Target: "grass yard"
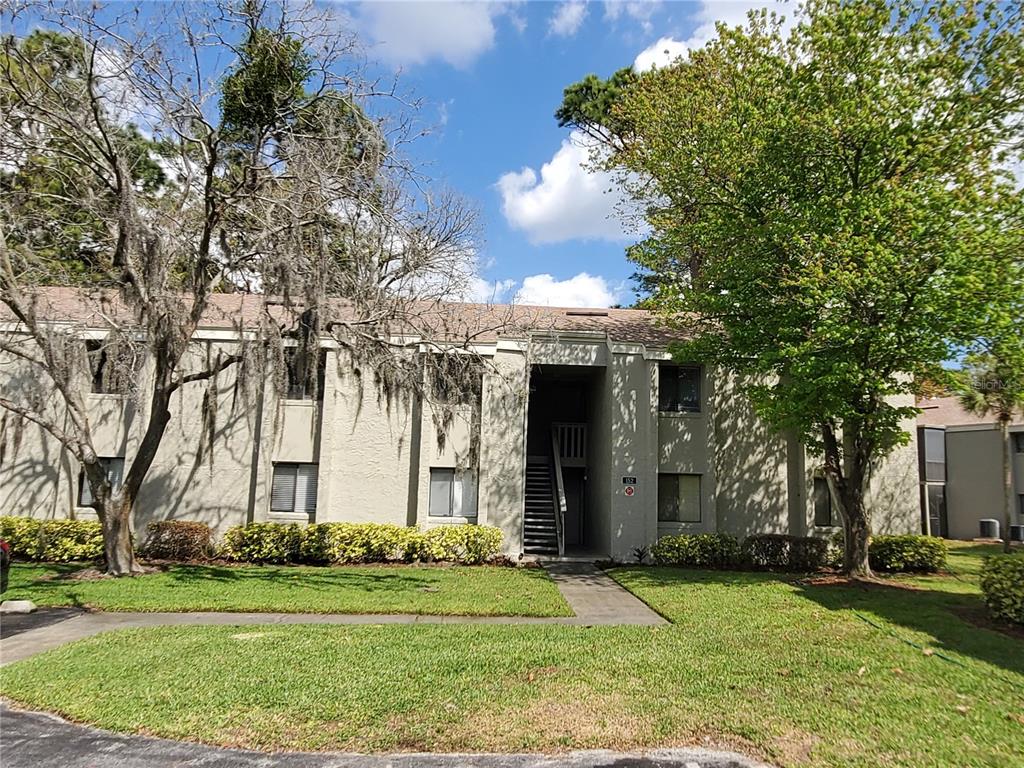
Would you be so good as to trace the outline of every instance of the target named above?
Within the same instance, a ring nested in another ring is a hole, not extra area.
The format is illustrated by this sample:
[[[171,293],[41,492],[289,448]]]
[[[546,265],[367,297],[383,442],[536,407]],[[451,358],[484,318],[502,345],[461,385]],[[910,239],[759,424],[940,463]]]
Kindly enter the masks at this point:
[[[928,578],[928,589],[803,585],[792,576],[622,567],[613,576],[675,622],[667,627],[457,626],[333,626],[188,627],[129,630],[85,640],[0,670],[0,690],[13,700],[107,728],[261,749],[490,751],[547,750],[598,747],[627,748],[694,744],[731,747],[783,766],[1000,768],[1024,764],[1024,640],[967,624],[961,617],[981,603],[951,576]],[[964,551],[963,582],[968,583],[980,552]]]
[[[225,566],[176,565],[157,573],[126,579],[75,580],[72,575],[83,566],[14,563],[11,569],[9,590],[4,599],[31,599],[39,606],[79,606],[110,611],[200,611],[331,613],[404,613],[437,615],[528,616],[566,616],[572,613],[544,570],[494,567],[376,566],[353,567]]]

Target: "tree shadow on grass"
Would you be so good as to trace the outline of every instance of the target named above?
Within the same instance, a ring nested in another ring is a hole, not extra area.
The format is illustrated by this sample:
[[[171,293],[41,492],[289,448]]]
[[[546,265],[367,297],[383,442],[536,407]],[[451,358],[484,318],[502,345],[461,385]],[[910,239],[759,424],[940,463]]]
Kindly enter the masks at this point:
[[[883,626],[890,625],[892,632],[899,637],[901,628],[924,634],[932,639],[927,645],[937,651],[949,651],[976,659],[1019,675],[1024,675],[1024,640],[967,621],[962,617],[972,615],[984,616],[985,608],[980,598],[974,595],[953,594],[925,589],[913,589],[892,585],[871,583],[863,585],[836,584],[830,585],[798,585],[799,595],[833,611],[852,611]],[[903,638],[917,642],[918,638]]]

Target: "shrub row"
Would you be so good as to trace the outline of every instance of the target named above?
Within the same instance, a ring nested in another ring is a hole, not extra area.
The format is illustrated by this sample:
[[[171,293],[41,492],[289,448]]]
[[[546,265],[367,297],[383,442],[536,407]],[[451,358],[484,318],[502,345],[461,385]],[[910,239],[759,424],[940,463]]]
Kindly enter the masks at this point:
[[[1024,625],[1024,556],[1011,555],[996,555],[986,558],[981,571],[980,582],[984,600],[992,614],[998,618]]]
[[[741,546],[735,537],[721,533],[671,535],[660,538],[650,552],[656,564],[687,567],[742,567],[758,569],[781,569],[800,572],[817,570],[826,565],[838,565],[842,556],[842,534],[837,534],[830,543],[827,539],[773,534],[758,534],[748,537]],[[947,550],[945,542],[938,538],[915,535],[881,535],[872,538],[869,550],[869,558],[872,569],[885,572],[935,572],[945,567]]]
[[[873,570],[889,572],[918,572],[931,573],[945,568],[947,560],[947,546],[944,540],[940,538],[920,535],[880,535],[872,538],[869,547],[869,562]]]
[[[825,538],[801,537],[777,534],[757,534],[749,537],[743,542],[741,554],[743,564],[756,569],[766,569],[779,568],[787,570],[801,572],[817,570],[827,563],[829,548],[829,543]]]
[[[212,532],[208,525],[200,522],[170,520],[150,523],[147,527],[147,536],[141,551],[144,556],[154,559],[163,559],[179,561],[189,561],[206,559],[213,554]]]
[[[737,565],[740,557],[740,547],[736,538],[728,534],[716,533],[686,534],[663,536],[651,547],[651,555],[655,563],[662,565],[721,568]]]
[[[500,552],[502,535],[499,529],[487,526],[463,525],[440,526],[423,532],[413,528],[387,524],[361,523],[321,523],[301,527],[295,524],[260,523],[247,526],[236,526],[227,531],[219,553],[227,559],[260,563],[303,562],[313,564],[341,564],[385,562],[442,561],[466,564],[479,564],[497,557]]]
[[[23,517],[1,516],[0,521],[0,537],[10,544],[12,558],[54,562],[63,562],[100,559],[104,553],[102,530],[99,522],[67,519],[49,520]]]

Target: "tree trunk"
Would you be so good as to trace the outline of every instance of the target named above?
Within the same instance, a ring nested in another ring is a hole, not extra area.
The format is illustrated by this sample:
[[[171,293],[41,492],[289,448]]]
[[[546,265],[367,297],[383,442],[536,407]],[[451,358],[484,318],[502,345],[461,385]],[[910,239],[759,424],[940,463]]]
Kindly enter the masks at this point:
[[[1011,531],[1013,512],[1013,484],[1011,459],[1010,420],[1000,418],[1000,428],[1002,444],[1004,508],[1003,513],[1003,542],[1004,552],[1009,554],[1012,550]]]
[[[134,546],[130,523],[133,509],[132,501],[127,495],[122,493],[108,499],[101,516],[104,539],[104,550],[108,575],[129,576],[141,572],[134,553]]]
[[[845,544],[843,568],[844,573],[850,577],[865,579],[873,576],[869,561],[870,527],[864,507],[861,503],[859,509],[853,509],[847,508],[843,521]]]
[[[865,504],[865,495],[868,478],[864,468],[866,464],[862,456],[856,455],[856,440],[848,433],[843,436],[844,451],[840,452],[836,431],[830,425],[822,428],[825,464],[824,472],[834,506],[842,518],[844,535],[843,574],[856,579],[870,579],[873,575],[869,561],[869,548],[871,529],[868,511]]]

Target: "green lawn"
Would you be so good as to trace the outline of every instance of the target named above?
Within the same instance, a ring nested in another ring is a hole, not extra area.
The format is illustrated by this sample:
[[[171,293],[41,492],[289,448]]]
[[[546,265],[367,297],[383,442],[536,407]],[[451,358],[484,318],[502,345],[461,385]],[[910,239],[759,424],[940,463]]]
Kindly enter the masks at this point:
[[[237,567],[179,565],[158,573],[127,579],[75,580],[69,576],[83,566],[68,565],[13,564],[10,574],[10,588],[4,599],[28,598],[41,606],[79,606],[112,611],[204,611],[350,613],[404,613],[442,615],[485,615],[568,616],[572,613],[547,574],[541,569],[486,567],[382,566],[344,567],[241,566]]]
[[[693,744],[730,747],[783,766],[1000,768],[1024,764],[1024,640],[965,623],[959,616],[981,604],[977,597],[951,586],[952,577],[932,577],[933,589],[802,585],[796,576],[623,567],[612,575],[675,622],[660,628],[528,626],[328,626],[184,627],[125,631],[92,638],[0,670],[0,688],[10,699],[108,728],[229,745],[273,749],[502,751],[648,747]]]

